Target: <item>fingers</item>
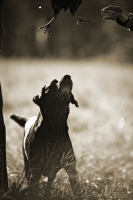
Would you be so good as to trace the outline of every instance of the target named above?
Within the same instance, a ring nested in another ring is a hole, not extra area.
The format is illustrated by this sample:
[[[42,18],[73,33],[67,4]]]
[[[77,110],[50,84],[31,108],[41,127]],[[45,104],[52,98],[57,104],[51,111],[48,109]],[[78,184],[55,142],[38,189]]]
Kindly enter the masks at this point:
[[[106,20],[114,20],[115,21],[112,17],[106,16],[104,16],[103,19]]]
[[[110,12],[109,12],[103,15],[103,19],[106,20],[112,20],[116,21],[118,17],[119,18],[121,14],[121,12],[116,13],[112,11]]]
[[[111,5],[107,7],[106,7],[101,10],[101,14],[103,15],[103,19],[108,20],[112,20],[117,21],[118,19],[122,21],[122,22],[126,22],[127,21],[129,17],[129,13],[123,8],[119,6]]]
[[[111,11],[116,12],[121,12],[125,9],[119,6],[113,5],[109,5],[111,6],[108,6],[104,8],[101,10],[101,14],[108,13],[109,12],[113,12]]]

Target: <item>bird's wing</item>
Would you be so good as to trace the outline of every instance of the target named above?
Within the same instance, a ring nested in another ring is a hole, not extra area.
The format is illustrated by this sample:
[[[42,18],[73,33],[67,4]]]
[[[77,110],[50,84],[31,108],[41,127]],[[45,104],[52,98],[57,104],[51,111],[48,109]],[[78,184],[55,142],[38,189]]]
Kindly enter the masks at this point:
[[[60,11],[60,6],[59,8],[57,0],[51,0],[52,9],[54,10],[54,15],[58,15]]]

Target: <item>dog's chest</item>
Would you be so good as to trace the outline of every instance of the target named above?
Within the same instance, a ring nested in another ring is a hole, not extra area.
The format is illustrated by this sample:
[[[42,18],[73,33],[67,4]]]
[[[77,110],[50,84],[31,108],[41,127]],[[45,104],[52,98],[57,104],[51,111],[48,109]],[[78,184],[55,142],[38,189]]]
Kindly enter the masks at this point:
[[[26,123],[25,128],[24,143],[23,141],[24,152],[28,160],[32,157],[32,153],[34,155],[40,154],[42,152],[45,154],[48,150],[53,151],[53,150],[56,151],[62,152],[60,151],[66,152],[67,151],[65,147],[64,145],[67,144],[69,147],[70,150],[71,142],[68,133],[68,129],[66,124],[65,127],[65,128],[59,130],[59,134],[56,132],[58,132],[56,128],[53,131],[50,126],[43,121],[41,116],[37,116],[39,117],[34,117],[32,118]]]

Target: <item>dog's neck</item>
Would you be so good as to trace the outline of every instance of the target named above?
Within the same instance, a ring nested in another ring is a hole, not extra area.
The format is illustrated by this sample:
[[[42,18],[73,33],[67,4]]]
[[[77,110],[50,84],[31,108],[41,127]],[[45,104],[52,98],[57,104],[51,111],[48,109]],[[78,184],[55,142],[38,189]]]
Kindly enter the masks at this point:
[[[57,110],[58,111],[53,114],[54,115],[49,114],[48,116],[48,114],[46,115],[45,113],[39,112],[38,118],[37,119],[37,123],[39,123],[35,125],[38,127],[45,127],[45,131],[46,130],[49,132],[45,134],[47,134],[55,136],[62,138],[63,137],[68,133],[68,130],[67,121],[69,113],[69,108],[67,108],[64,112],[60,112]]]

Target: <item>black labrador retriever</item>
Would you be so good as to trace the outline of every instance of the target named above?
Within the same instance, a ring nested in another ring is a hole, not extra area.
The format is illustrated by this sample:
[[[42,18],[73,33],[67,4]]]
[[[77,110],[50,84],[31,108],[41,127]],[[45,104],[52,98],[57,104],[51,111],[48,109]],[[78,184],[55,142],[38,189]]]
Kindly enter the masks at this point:
[[[25,126],[25,132],[23,144],[23,151],[25,167],[25,175],[28,181],[31,185],[39,181],[41,175],[48,176],[48,181],[47,190],[49,191],[51,185],[55,178],[57,172],[62,168],[64,168],[68,174],[70,183],[72,190],[75,195],[80,191],[79,181],[77,172],[75,168],[76,164],[76,160],[73,149],[72,144],[68,132],[67,120],[69,112],[69,104],[71,103],[78,107],[78,104],[73,95],[72,92],[73,83],[69,75],[65,75],[59,82],[57,80],[53,80],[48,86],[44,86],[40,95],[38,95],[33,98],[33,102],[40,107],[40,111],[37,117],[30,118],[30,119],[15,115],[10,116],[21,126]]]

